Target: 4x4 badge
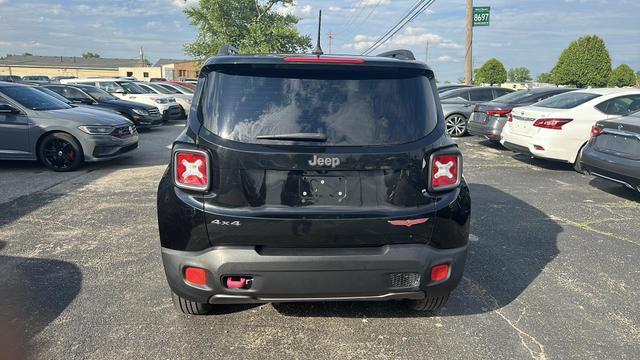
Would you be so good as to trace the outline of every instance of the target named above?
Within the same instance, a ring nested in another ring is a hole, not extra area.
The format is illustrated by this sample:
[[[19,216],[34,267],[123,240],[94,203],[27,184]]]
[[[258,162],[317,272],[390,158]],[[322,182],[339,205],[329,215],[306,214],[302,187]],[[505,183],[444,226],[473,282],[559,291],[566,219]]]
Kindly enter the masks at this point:
[[[387,222],[393,225],[400,226],[412,227],[411,226],[425,223],[430,219],[426,218],[421,218],[423,219],[402,220],[395,220],[389,221]]]

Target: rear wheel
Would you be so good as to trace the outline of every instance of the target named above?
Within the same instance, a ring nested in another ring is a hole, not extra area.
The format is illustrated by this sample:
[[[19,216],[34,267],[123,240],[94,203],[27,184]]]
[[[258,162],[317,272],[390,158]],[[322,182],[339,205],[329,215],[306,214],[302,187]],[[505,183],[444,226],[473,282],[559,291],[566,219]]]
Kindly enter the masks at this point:
[[[62,172],[73,171],[79,168],[82,164],[84,160],[84,156],[82,148],[78,141],[71,135],[64,133],[53,133],[48,135],[40,141],[38,148],[38,158],[46,167],[54,171]]]
[[[459,137],[463,136],[467,134],[467,120],[465,116],[458,114],[453,114],[448,116],[445,120],[446,131],[449,136],[454,137]]]
[[[180,311],[185,314],[194,315],[206,315],[211,313],[213,308],[211,304],[201,303],[191,301],[183,298],[176,294],[172,290],[172,299],[175,307]]]
[[[406,304],[408,308],[414,311],[434,312],[438,310],[447,303],[449,294],[439,296],[428,296],[424,299],[418,300],[406,300]]]

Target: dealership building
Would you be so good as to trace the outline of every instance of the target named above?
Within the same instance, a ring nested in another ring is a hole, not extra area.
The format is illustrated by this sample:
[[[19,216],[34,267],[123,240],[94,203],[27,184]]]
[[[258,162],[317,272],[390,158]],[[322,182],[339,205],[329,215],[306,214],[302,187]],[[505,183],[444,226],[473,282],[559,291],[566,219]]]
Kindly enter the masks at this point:
[[[153,78],[165,78],[169,80],[175,80],[197,77],[197,62],[190,60],[161,59],[153,66],[144,66],[139,59],[93,58],[53,56],[19,55],[8,55],[0,60],[0,75],[15,75],[19,76],[40,75],[51,77],[62,76],[68,76],[80,78],[93,77],[134,77],[140,80],[149,80]]]

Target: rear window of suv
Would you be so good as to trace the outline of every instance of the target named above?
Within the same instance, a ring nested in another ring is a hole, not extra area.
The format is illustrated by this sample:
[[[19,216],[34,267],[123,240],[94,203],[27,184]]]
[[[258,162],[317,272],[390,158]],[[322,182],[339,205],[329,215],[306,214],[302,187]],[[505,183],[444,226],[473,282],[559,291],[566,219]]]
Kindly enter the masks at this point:
[[[541,101],[535,104],[536,107],[541,107],[563,109],[568,109],[573,108],[593,99],[600,96],[599,94],[573,91],[553,96],[547,99]]]
[[[435,127],[437,120],[437,109],[430,81],[425,75],[409,69],[395,68],[376,71],[365,67],[361,69],[321,69],[263,68],[236,65],[212,72],[208,76],[201,104],[205,128],[222,138],[247,143],[272,144],[291,144],[293,141],[260,139],[256,137],[273,135],[303,133],[327,135],[323,145],[351,146],[400,144],[414,141],[430,133]],[[319,143],[308,142],[303,144],[315,145]]]

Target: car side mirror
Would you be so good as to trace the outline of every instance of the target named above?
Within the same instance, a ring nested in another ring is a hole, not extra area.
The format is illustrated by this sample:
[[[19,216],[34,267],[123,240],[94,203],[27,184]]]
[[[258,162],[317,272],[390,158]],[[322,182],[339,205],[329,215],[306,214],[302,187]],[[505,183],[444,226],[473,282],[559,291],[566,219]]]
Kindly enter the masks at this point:
[[[14,114],[19,113],[19,110],[18,110],[10,105],[6,104],[0,104],[0,113],[5,114]]]
[[[78,98],[80,99],[75,99],[73,100],[83,104],[90,105],[94,105],[95,103],[95,101],[89,98]]]
[[[126,94],[126,91],[123,89],[113,89],[115,90],[111,91],[112,93],[119,94],[124,94],[122,95]]]

